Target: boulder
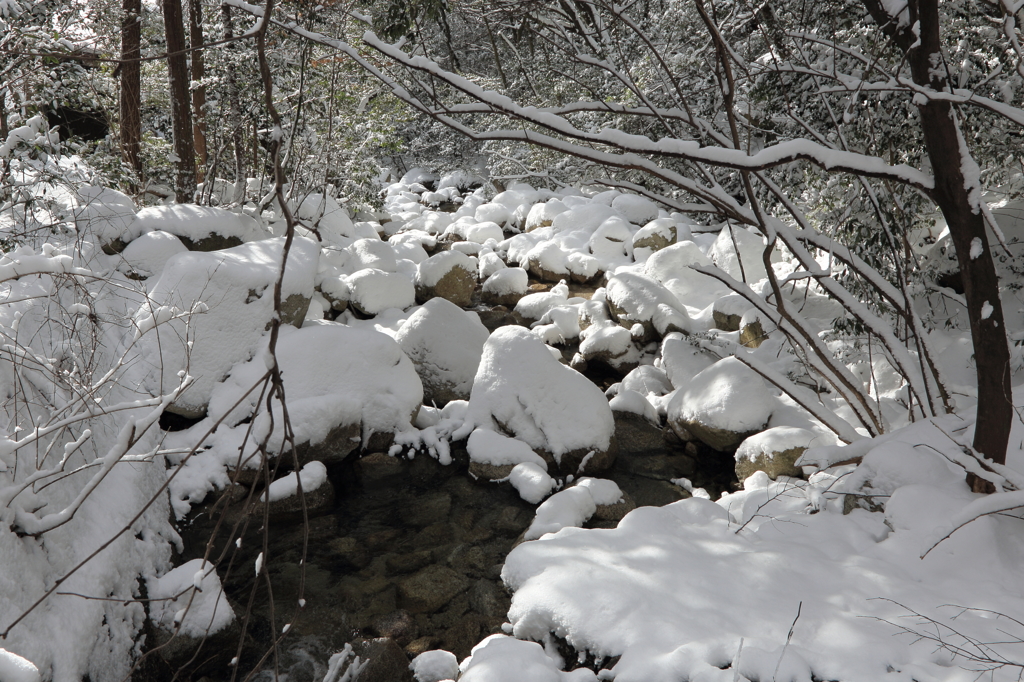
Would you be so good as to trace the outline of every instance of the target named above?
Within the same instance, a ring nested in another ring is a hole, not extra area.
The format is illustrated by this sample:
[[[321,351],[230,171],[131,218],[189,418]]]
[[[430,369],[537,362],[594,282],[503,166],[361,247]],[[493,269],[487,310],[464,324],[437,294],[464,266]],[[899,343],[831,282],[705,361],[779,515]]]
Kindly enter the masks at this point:
[[[522,297],[528,294],[529,281],[527,272],[522,268],[503,268],[492,273],[483,284],[481,297],[484,302],[490,305],[503,306],[510,308],[514,308]]]
[[[672,398],[667,408],[669,425],[683,438],[684,433],[691,434],[716,451],[731,451],[748,437],[765,429],[776,402],[761,378],[735,358],[730,357],[719,361],[698,374]]]
[[[483,346],[490,334],[476,313],[464,311],[446,298],[437,297],[429,300],[409,317],[396,334],[395,339],[413,363],[423,385],[425,404],[442,407],[450,401],[468,399],[474,378],[479,364]]]
[[[558,473],[578,475],[581,464],[585,458],[590,468],[609,464],[614,459],[613,440],[614,420],[603,393],[590,381],[554,358],[548,347],[529,331],[520,327],[507,326],[496,329],[484,345],[483,355],[472,388],[466,424],[492,431],[502,431],[527,444],[538,454],[548,453]]]
[[[634,253],[638,249],[647,249],[651,252],[663,249],[677,241],[677,231],[675,219],[667,218],[656,218],[648,223],[633,236],[633,242]]]
[[[454,598],[469,589],[470,583],[466,577],[445,566],[432,564],[413,575],[398,582],[398,599],[401,607],[413,614],[434,613],[440,610]]]
[[[412,283],[406,275],[395,272],[388,272],[374,268],[362,269],[345,279],[349,292],[349,305],[365,315],[372,316],[391,308],[404,309],[413,305],[416,301],[416,293]]]
[[[672,293],[652,278],[634,273],[621,273],[610,278],[607,285],[607,301],[613,318],[626,328],[630,328],[637,323],[643,325],[643,333],[638,342],[645,343],[654,340],[674,331],[688,334],[690,327],[690,321],[685,309]]]
[[[477,281],[476,275],[477,269],[474,259],[458,251],[448,250],[434,255],[417,265],[415,284],[416,300],[422,304],[435,297],[444,298],[461,307],[466,307],[470,305]]]
[[[781,426],[771,428],[747,438],[737,448],[735,455],[737,477],[741,482],[758,471],[766,472],[770,478],[775,479],[781,475],[796,477],[802,476],[802,469],[794,464],[807,448],[822,440],[814,433],[806,429]]]
[[[410,669],[408,658],[397,642],[387,636],[374,639],[366,640],[357,640],[352,643],[353,652],[366,664],[355,678],[360,682],[413,682],[414,678]]]
[[[250,216],[220,208],[187,204],[174,204],[166,206],[147,207],[139,211],[120,239],[126,243],[146,233],[160,230],[176,235],[189,250],[206,252],[227,249],[249,242],[267,239],[271,235],[256,219]]]
[[[170,257],[133,320],[138,336],[139,361],[149,370],[142,386],[153,392],[166,391],[178,384],[178,372],[186,368],[195,381],[168,409],[185,417],[196,418],[204,414],[213,388],[237,363],[246,361],[253,356],[272,320],[274,287],[279,271],[284,238],[254,242],[214,253],[184,252]],[[316,242],[300,237],[293,240],[282,286],[283,322],[300,327],[311,299],[320,250]]]

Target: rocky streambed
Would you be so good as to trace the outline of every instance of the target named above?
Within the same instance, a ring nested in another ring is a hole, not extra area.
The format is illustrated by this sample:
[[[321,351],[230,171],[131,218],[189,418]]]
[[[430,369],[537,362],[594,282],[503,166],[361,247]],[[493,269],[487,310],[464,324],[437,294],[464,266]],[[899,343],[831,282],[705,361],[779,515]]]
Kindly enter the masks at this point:
[[[290,682],[323,680],[329,656],[349,643],[370,663],[360,677],[361,682],[409,680],[408,660],[423,651],[445,648],[462,660],[483,637],[501,631],[511,599],[500,578],[503,562],[532,521],[536,506],[524,502],[510,485],[473,479],[464,443],[452,443],[453,463],[444,467],[426,454],[410,458],[360,450],[328,469],[328,483],[306,495],[306,523],[297,496],[272,503],[265,521],[262,504],[248,517],[242,516],[246,486],[237,486],[224,514],[222,504],[210,502],[195,508],[180,528],[184,549],[176,564],[204,556],[221,557],[224,590],[238,617],[235,626],[215,635],[206,643],[179,637],[161,649],[167,634],[152,632],[146,644],[155,650],[138,670],[136,679],[170,680],[180,668],[177,679],[229,680],[235,656],[239,673],[259,669],[258,678],[285,674]],[[699,445],[682,443],[671,432],[630,413],[615,413],[619,453],[613,468],[604,475],[617,483],[628,501],[625,511],[636,505],[663,505],[690,496],[676,481],[686,477],[715,495],[735,484],[732,458]],[[587,525],[613,527],[618,518],[596,515]],[[259,558],[265,567],[259,580],[253,568]],[[239,650],[241,623],[247,632]],[[277,667],[271,654],[277,640]],[[287,637],[279,636],[288,623]]]

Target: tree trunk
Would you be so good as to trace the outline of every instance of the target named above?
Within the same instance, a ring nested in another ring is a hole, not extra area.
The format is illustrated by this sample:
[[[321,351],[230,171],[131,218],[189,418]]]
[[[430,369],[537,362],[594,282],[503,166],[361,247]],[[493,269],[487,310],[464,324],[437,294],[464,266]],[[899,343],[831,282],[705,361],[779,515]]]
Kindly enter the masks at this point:
[[[178,202],[192,202],[196,184],[195,151],[190,107],[189,74],[181,0],[162,0],[165,28],[169,80],[172,108],[172,125],[176,168],[174,188]]]
[[[141,138],[141,64],[138,60],[141,55],[141,0],[122,0],[121,57],[124,61],[120,65],[120,95],[119,102],[121,151],[123,160],[133,168],[138,178],[142,179],[142,165],[140,156]]]
[[[969,177],[977,166],[960,132],[955,111],[949,103],[922,99],[918,106],[925,143],[935,178],[935,188],[932,195],[947,222],[961,272],[971,329],[978,384],[977,417],[973,447],[995,463],[1004,464],[1013,415],[1009,355],[998,281],[984,219],[979,206],[980,196],[971,197],[972,188],[980,195],[979,178]],[[878,0],[865,0],[865,4],[875,20],[909,59],[914,82],[935,91],[947,90],[946,72],[942,65],[938,0],[910,0],[908,24],[901,28],[885,12]],[[972,476],[971,483],[976,492],[992,491],[991,484]],[[910,30],[918,26],[918,36]]]
[[[192,98],[193,132],[196,153],[200,167],[197,172],[198,180],[202,182],[207,162],[206,129],[205,113],[206,95],[205,86],[201,85],[205,74],[204,54],[202,49],[204,42],[202,27],[202,0],[191,0],[189,16],[190,20],[189,35],[191,50],[191,80],[199,85],[191,91]]]
[[[245,170],[245,153],[241,111],[234,64],[229,54],[226,64],[226,79],[228,98],[228,126],[231,131],[235,165],[234,174],[235,187],[231,202],[239,204],[244,203],[245,195],[245,182],[247,178]],[[231,6],[223,3],[222,10],[224,29],[224,39],[230,41],[234,36]]]

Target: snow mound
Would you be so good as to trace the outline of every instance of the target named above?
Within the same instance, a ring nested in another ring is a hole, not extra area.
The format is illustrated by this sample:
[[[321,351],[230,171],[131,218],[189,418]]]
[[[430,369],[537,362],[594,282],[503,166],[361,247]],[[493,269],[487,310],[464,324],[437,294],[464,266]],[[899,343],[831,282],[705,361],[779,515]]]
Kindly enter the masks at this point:
[[[391,273],[398,271],[396,253],[392,245],[379,239],[364,238],[357,240],[344,249],[349,256],[348,265],[354,271],[371,268]]]
[[[443,298],[435,297],[412,313],[396,334],[395,339],[414,364],[423,384],[425,402],[442,406],[451,400],[468,399],[481,357],[483,346],[489,334],[476,313],[464,311],[453,303]]]
[[[467,450],[472,461],[498,466],[507,465],[516,465],[526,462],[531,463],[546,471],[547,467],[546,461],[532,450],[529,445],[519,440],[507,437],[493,431],[482,428],[477,428],[472,433],[467,442]]]
[[[85,186],[77,189],[72,200],[71,213],[79,233],[94,235],[101,245],[108,245],[120,238],[127,240],[126,234],[136,215],[135,205],[129,197],[116,190],[95,186]]]
[[[524,539],[528,541],[537,539],[548,533],[556,533],[565,527],[580,527],[593,516],[597,509],[597,502],[586,487],[574,486],[554,494],[537,508],[534,520],[524,534]]]
[[[173,569],[160,578],[152,578],[147,581],[148,592],[150,600],[150,616],[154,623],[168,630],[174,630],[176,624],[180,624],[180,633],[186,636],[199,638],[216,633],[225,628],[235,619],[235,615],[224,594],[220,580],[213,565],[201,559],[194,559]]]
[[[349,238],[355,236],[355,227],[346,210],[340,206],[334,198],[320,193],[312,193],[304,197],[297,210],[296,215],[299,219],[311,223],[318,231],[324,244],[334,246],[340,246]]]
[[[160,230],[173,234],[195,245],[212,237],[220,237],[225,245],[262,240],[267,238],[271,235],[252,217],[215,207],[207,207],[190,204],[175,204],[168,206],[148,207],[140,210],[122,238],[126,242],[149,232]]]
[[[301,483],[303,494],[307,494],[317,489],[327,481],[327,470],[324,464],[318,461],[311,461],[304,465],[298,473],[292,472],[272,482],[267,491],[260,499],[272,502],[278,501],[298,494],[299,483]]]
[[[523,500],[532,504],[538,504],[554,489],[556,482],[546,472],[544,468],[532,462],[523,462],[513,467],[509,476],[509,482],[517,491]]]
[[[459,674],[459,663],[454,654],[443,650],[432,650],[421,653],[414,658],[409,666],[413,673],[415,682],[443,682],[447,680],[455,680]]]
[[[16,654],[0,648],[0,679],[4,682],[40,682],[41,679],[38,668],[30,661]]]
[[[202,415],[215,384],[223,378],[233,365],[251,358],[272,318],[274,285],[282,262],[284,238],[275,238],[210,253],[196,252],[179,253],[168,260],[149,294],[149,298],[135,313],[136,336],[141,335],[138,360],[149,368],[144,387],[155,393],[168,390],[178,385],[178,371],[186,369],[196,382],[175,402],[175,409],[187,416]],[[282,286],[282,302],[296,309],[289,322],[301,324],[312,293],[320,249],[315,241],[299,237],[293,240]]]
[[[612,200],[611,207],[621,213],[633,224],[644,225],[658,217],[659,210],[656,204],[647,198],[631,194],[621,194]]]
[[[361,270],[345,279],[350,292],[349,297],[350,304],[366,315],[376,315],[388,309],[405,309],[415,304],[415,289],[411,280],[404,274],[371,268]]]
[[[751,285],[767,277],[762,258],[764,247],[764,238],[742,227],[737,227],[727,224],[723,228],[711,248],[708,255],[719,268],[738,281],[744,281]]]
[[[579,450],[605,451],[610,447],[614,424],[612,414],[601,391],[583,376],[558,362],[543,343],[527,330],[520,327],[506,326],[495,330],[484,345],[483,356],[472,387],[468,419],[472,424],[493,430],[502,429],[537,450],[547,450],[558,463],[567,452]]]
[[[151,277],[160,273],[167,261],[175,255],[188,250],[176,236],[164,231],[154,231],[143,235],[130,243],[120,254],[122,261],[118,266],[118,270],[126,274],[134,273],[142,277]]]
[[[668,418],[674,428],[682,427],[713,448],[719,450],[727,450],[740,444],[746,437],[764,429],[777,402],[765,386],[763,380],[735,358],[730,357],[719,361],[698,374],[674,396],[668,406]]]
[[[596,682],[597,678],[590,670],[582,667],[570,672],[561,672],[554,660],[547,655],[542,647],[535,642],[528,642],[495,633],[483,640],[472,649],[471,655],[460,664],[461,676],[457,679],[461,682],[522,682],[528,680],[532,682]]]

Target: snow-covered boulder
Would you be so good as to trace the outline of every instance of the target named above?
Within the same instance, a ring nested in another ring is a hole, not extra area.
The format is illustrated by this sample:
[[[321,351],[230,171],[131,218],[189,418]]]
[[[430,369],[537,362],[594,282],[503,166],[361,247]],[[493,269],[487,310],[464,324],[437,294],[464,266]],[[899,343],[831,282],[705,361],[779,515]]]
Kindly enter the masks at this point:
[[[512,308],[529,292],[528,283],[529,285],[528,274],[523,268],[503,268],[491,274],[483,284],[481,296],[483,301],[492,305],[500,305]]]
[[[476,313],[464,311],[446,299],[438,297],[428,301],[408,318],[394,338],[412,361],[423,384],[425,403],[442,407],[450,401],[468,399],[479,364],[483,346],[489,334]]]
[[[648,253],[653,253],[677,242],[677,232],[676,221],[671,218],[655,218],[634,234],[632,243],[635,254],[638,249],[648,249]]]
[[[530,446],[523,442],[484,428],[477,428],[471,433],[466,446],[470,458],[469,471],[475,477],[487,480],[499,480],[508,478],[515,467],[523,463],[531,463],[546,472],[548,467],[546,461],[532,450]]]
[[[623,214],[631,223],[638,225],[644,225],[657,218],[659,211],[657,205],[647,198],[631,194],[621,194],[612,200],[611,207]]]
[[[274,290],[282,258],[284,238],[275,238],[210,253],[186,252],[171,257],[133,318],[140,340],[138,361],[148,366],[149,372],[143,386],[151,392],[165,392],[178,385],[178,372],[186,369],[195,381],[169,409],[185,416],[198,417],[204,412],[213,387],[236,364],[251,358],[272,320]],[[299,326],[303,323],[312,296],[320,249],[315,241],[299,237],[293,240],[282,286],[282,323]]]
[[[461,674],[459,682],[522,682],[526,680],[533,682],[596,682],[598,678],[587,668],[579,668],[570,672],[561,671],[558,664],[548,655],[540,644],[494,633],[472,648],[471,656],[464,660],[460,666]]]
[[[615,454],[613,435],[614,420],[603,393],[585,377],[560,363],[537,337],[521,327],[507,326],[494,331],[484,346],[483,355],[472,389],[467,423],[481,427],[503,431],[524,442],[548,460],[560,473],[577,475],[606,469],[613,463]]]
[[[414,305],[416,298],[415,290],[412,282],[406,275],[396,272],[388,272],[374,268],[367,268],[359,271],[345,279],[349,292],[349,304],[363,314],[373,316],[391,308],[404,309]],[[339,287],[336,292],[339,296],[343,293]]]
[[[319,232],[322,243],[326,245],[337,246],[343,244],[346,239],[355,236],[355,225],[345,209],[341,207],[333,197],[319,193],[312,193],[303,198],[296,213],[296,217],[311,224]]]
[[[730,357],[721,360],[699,373],[675,394],[668,406],[668,418],[670,426],[681,435],[691,434],[715,450],[726,451],[738,446],[746,438],[765,429],[776,402],[761,378],[735,358]]]
[[[137,239],[133,240],[120,254],[121,261],[116,268],[130,278],[144,279],[159,274],[168,260],[173,256],[188,251],[177,236],[163,231],[154,231],[143,235]]]
[[[681,334],[669,334],[664,339],[661,350],[661,366],[674,389],[685,388],[697,375],[714,364],[716,360],[713,356],[697,347]]]
[[[753,284],[767,277],[762,258],[764,247],[764,240],[762,236],[744,228],[726,224],[712,246],[708,254],[716,266],[737,280]]]
[[[743,315],[754,307],[747,299],[736,293],[732,293],[722,297],[715,301],[712,307],[712,316],[717,329],[729,332],[739,330]]]
[[[189,204],[174,204],[167,206],[148,207],[139,211],[121,239],[126,242],[133,240],[145,233],[160,230],[176,235],[190,251],[214,251],[238,246],[247,242],[267,239],[271,235],[258,221],[250,216],[215,207],[208,207]]]
[[[526,267],[538,280],[556,282],[569,277],[568,260],[569,254],[555,241],[547,240],[541,242],[535,246],[527,253]]]
[[[368,268],[372,268],[391,273],[398,271],[396,253],[392,245],[377,238],[363,238],[355,241],[344,249],[348,259],[348,265],[354,271]]]
[[[550,226],[553,220],[558,214],[563,213],[569,209],[562,201],[556,199],[552,199],[545,203],[534,204],[527,215],[525,223],[525,232],[530,232],[538,228]]]
[[[443,682],[447,680],[455,680],[459,674],[459,665],[456,656],[450,652],[442,650],[430,650],[417,655],[412,661],[409,667],[412,671],[415,682]]]
[[[477,267],[474,259],[459,251],[449,250],[434,255],[417,265],[415,288],[417,302],[423,303],[435,297],[444,298],[461,307],[466,307],[470,305],[477,280]]]
[[[743,481],[757,471],[764,471],[770,478],[774,479],[781,475],[796,477],[802,476],[802,470],[794,464],[805,450],[821,440],[814,432],[801,428],[781,426],[771,428],[747,438],[739,446],[735,454],[736,472],[739,480]]]
[[[608,304],[614,318],[623,326],[629,328],[638,323],[643,326],[643,334],[639,341],[648,342],[673,331],[685,333],[690,332],[690,320],[683,307],[673,294],[656,281],[643,275],[625,272],[611,277],[606,287]]]
[[[129,197],[116,190],[95,186],[84,186],[76,190],[71,202],[71,212],[77,229],[80,234],[93,235],[106,254],[111,255],[122,250],[128,240],[126,236],[129,227],[135,219],[136,213],[135,205]]]
[[[554,307],[565,304],[568,299],[569,289],[564,280],[546,292],[539,292],[525,295],[516,303],[514,311],[523,319],[529,322],[536,321],[542,318],[544,314]]]

